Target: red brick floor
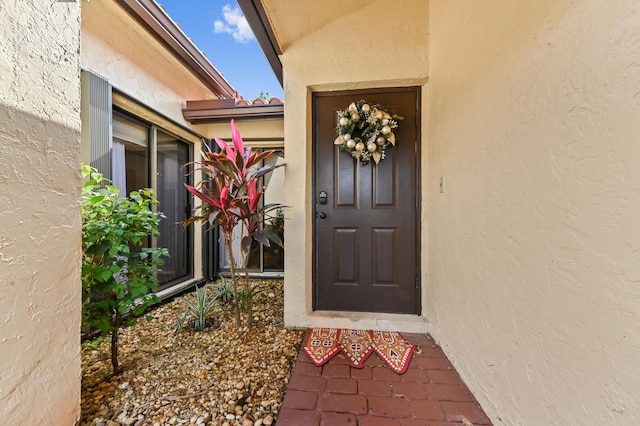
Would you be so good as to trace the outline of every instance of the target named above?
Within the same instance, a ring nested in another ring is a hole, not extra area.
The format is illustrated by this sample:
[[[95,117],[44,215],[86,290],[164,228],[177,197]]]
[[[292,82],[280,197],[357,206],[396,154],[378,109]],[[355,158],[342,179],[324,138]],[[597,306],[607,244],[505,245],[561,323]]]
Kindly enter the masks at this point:
[[[362,369],[351,367],[343,354],[338,354],[322,367],[315,367],[301,349],[294,369],[277,422],[277,426],[415,426],[492,425],[489,419],[459,376],[441,349],[429,335],[405,334],[405,338],[417,347],[406,373],[399,375],[390,370],[382,360],[374,353],[370,355]]]

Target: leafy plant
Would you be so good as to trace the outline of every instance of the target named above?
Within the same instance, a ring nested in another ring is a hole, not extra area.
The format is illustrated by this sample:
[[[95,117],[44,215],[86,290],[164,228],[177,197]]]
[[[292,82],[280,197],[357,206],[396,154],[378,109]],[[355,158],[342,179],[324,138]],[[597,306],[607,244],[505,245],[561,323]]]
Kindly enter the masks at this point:
[[[241,312],[245,314],[248,328],[252,327],[253,318],[252,311],[252,291],[248,269],[248,260],[253,240],[269,247],[271,243],[282,245],[281,239],[275,234],[266,229],[261,229],[260,225],[267,214],[273,209],[282,208],[280,204],[261,205],[260,201],[263,194],[258,187],[259,178],[284,164],[269,164],[261,166],[262,161],[274,154],[273,150],[262,152],[253,152],[250,147],[245,146],[233,119],[231,123],[232,145],[219,138],[214,139],[221,151],[217,153],[205,144],[206,150],[201,153],[202,161],[190,163],[184,166],[196,165],[195,171],[202,171],[203,178],[196,187],[184,184],[187,189],[203,202],[196,209],[193,216],[184,222],[185,227],[196,221],[200,221],[211,226],[220,226],[231,269],[231,275],[236,303],[234,308],[237,327],[241,326]],[[241,232],[240,243],[242,260],[241,264],[244,271],[244,285],[239,287],[240,276],[232,249],[233,231],[239,225]],[[243,298],[247,303],[238,303]],[[243,294],[238,293],[241,287]]]
[[[99,336],[92,340],[88,340],[85,342],[88,347],[95,350],[96,349],[105,341],[109,341],[109,338],[102,335],[99,335]]]
[[[225,303],[229,303],[233,301],[234,297],[234,293],[232,285],[227,281],[226,277],[222,276],[221,275],[221,279],[220,283],[216,284],[214,288],[214,296],[222,302]]]
[[[263,251],[264,266],[267,268],[282,268],[284,265],[284,251],[282,247],[276,246],[265,247]],[[275,210],[275,214],[267,220],[265,222],[265,229],[279,236],[284,245],[284,215],[282,207]]]
[[[210,312],[217,300],[215,293],[213,297],[209,297],[208,289],[208,285],[206,284],[200,288],[196,287],[195,295],[188,296],[180,299],[187,304],[187,309],[183,317],[178,319],[178,326],[179,332],[183,330],[186,319],[190,317],[194,317],[194,329],[200,331],[205,329]]]
[[[271,232],[277,235],[282,239],[284,231],[284,213],[282,208],[277,208],[274,215],[266,221],[266,225],[265,228]]]
[[[182,333],[184,329],[185,322],[189,315],[189,314],[188,310],[182,317],[177,314],[176,315],[176,319],[177,323],[176,330],[178,333]]]
[[[169,255],[165,248],[150,248],[146,246],[148,239],[159,235],[158,224],[165,217],[162,213],[154,212],[152,206],[159,204],[150,188],[132,192],[128,197],[119,197],[120,189],[90,166],[82,165],[82,175],[89,178],[82,190],[82,244],[83,248],[82,265],[83,313],[86,324],[99,330],[101,337],[111,334],[111,358],[114,374],[121,372],[118,361],[118,331],[122,326],[134,324],[150,305],[160,300],[154,294],[150,294],[158,285],[156,274],[158,269],[164,262],[162,258]]]
[[[260,99],[267,101],[269,101],[271,98],[272,97],[269,92],[267,92],[261,91],[258,97]]]
[[[257,295],[263,292],[259,285],[251,285],[247,287],[243,285],[241,288],[240,294],[237,301],[234,300],[231,304],[236,303],[239,305],[241,311],[247,312],[247,315],[252,314],[251,307]]]

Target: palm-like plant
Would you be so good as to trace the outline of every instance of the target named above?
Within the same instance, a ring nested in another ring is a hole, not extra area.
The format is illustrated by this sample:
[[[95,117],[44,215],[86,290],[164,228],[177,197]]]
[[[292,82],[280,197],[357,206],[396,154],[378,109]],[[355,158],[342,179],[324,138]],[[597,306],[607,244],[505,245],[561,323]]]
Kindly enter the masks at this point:
[[[201,154],[202,160],[185,165],[195,165],[195,171],[202,171],[203,179],[195,186],[185,184],[186,189],[200,199],[203,203],[195,209],[193,215],[185,222],[185,226],[197,221],[205,223],[212,227],[218,225],[222,234],[230,265],[235,299],[239,302],[243,299],[245,303],[236,303],[234,309],[238,328],[241,324],[241,306],[245,307],[248,327],[252,327],[252,296],[256,292],[250,285],[248,263],[252,240],[269,247],[271,243],[283,245],[278,235],[261,228],[260,224],[269,212],[283,206],[279,204],[261,205],[262,192],[258,186],[259,178],[284,164],[261,165],[263,161],[274,154],[274,150],[259,152],[245,146],[233,119],[231,123],[232,135],[232,145],[219,138],[214,139],[221,152],[216,152],[204,143],[205,150]],[[242,294],[238,294],[240,276],[232,249],[233,231],[237,226],[241,226],[241,239],[240,244],[245,280]]]
[[[182,318],[178,317],[177,316],[179,332],[183,329],[185,320],[190,317],[194,317],[194,323],[193,328],[196,330],[201,331],[206,328],[208,316],[211,310],[214,306],[218,299],[215,294],[210,298],[208,294],[208,286],[206,283],[203,287],[199,288],[196,285],[196,292],[195,296],[181,298],[186,303],[187,307],[185,314]]]

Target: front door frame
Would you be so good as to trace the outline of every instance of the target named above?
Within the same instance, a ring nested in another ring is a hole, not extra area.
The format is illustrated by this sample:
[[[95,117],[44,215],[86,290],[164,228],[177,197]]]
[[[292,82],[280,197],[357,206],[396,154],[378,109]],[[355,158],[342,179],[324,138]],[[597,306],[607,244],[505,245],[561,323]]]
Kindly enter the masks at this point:
[[[316,172],[317,144],[315,132],[316,103],[315,99],[319,96],[330,96],[349,95],[356,99],[367,98],[368,95],[379,93],[405,92],[410,91],[415,92],[416,106],[416,114],[415,131],[416,137],[414,149],[415,155],[415,177],[416,181],[415,206],[416,212],[415,235],[415,316],[422,316],[421,263],[421,237],[422,233],[421,208],[421,190],[421,179],[421,87],[417,86],[409,87],[396,87],[363,89],[340,91],[319,91],[311,93],[312,103],[312,135],[312,194],[311,198],[313,205],[311,213],[312,217],[312,308],[313,312],[322,312],[317,305],[317,284],[319,263],[317,249],[317,222],[315,218],[317,211],[316,195],[318,190]],[[404,122],[400,125],[412,125]]]

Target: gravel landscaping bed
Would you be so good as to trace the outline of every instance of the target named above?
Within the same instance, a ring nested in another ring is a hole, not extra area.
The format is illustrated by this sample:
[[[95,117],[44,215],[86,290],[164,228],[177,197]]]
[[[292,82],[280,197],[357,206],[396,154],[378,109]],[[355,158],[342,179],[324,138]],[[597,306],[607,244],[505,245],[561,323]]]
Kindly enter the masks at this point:
[[[119,359],[124,371],[119,376],[113,376],[110,361],[109,342],[104,342],[94,349],[85,343],[82,348],[82,412],[80,425],[114,426],[119,425],[171,425],[190,424],[223,426],[228,425],[257,426],[274,424],[277,417],[291,372],[301,345],[304,331],[283,329],[283,293],[281,280],[259,280],[262,291],[256,298],[254,309],[254,327],[238,329],[227,311],[215,313],[219,320],[218,327],[199,332],[186,329],[180,334],[176,329],[176,314],[182,316],[186,309],[185,303],[179,299],[160,305],[151,312],[154,318],[150,323],[141,318],[137,325],[121,330]]]

